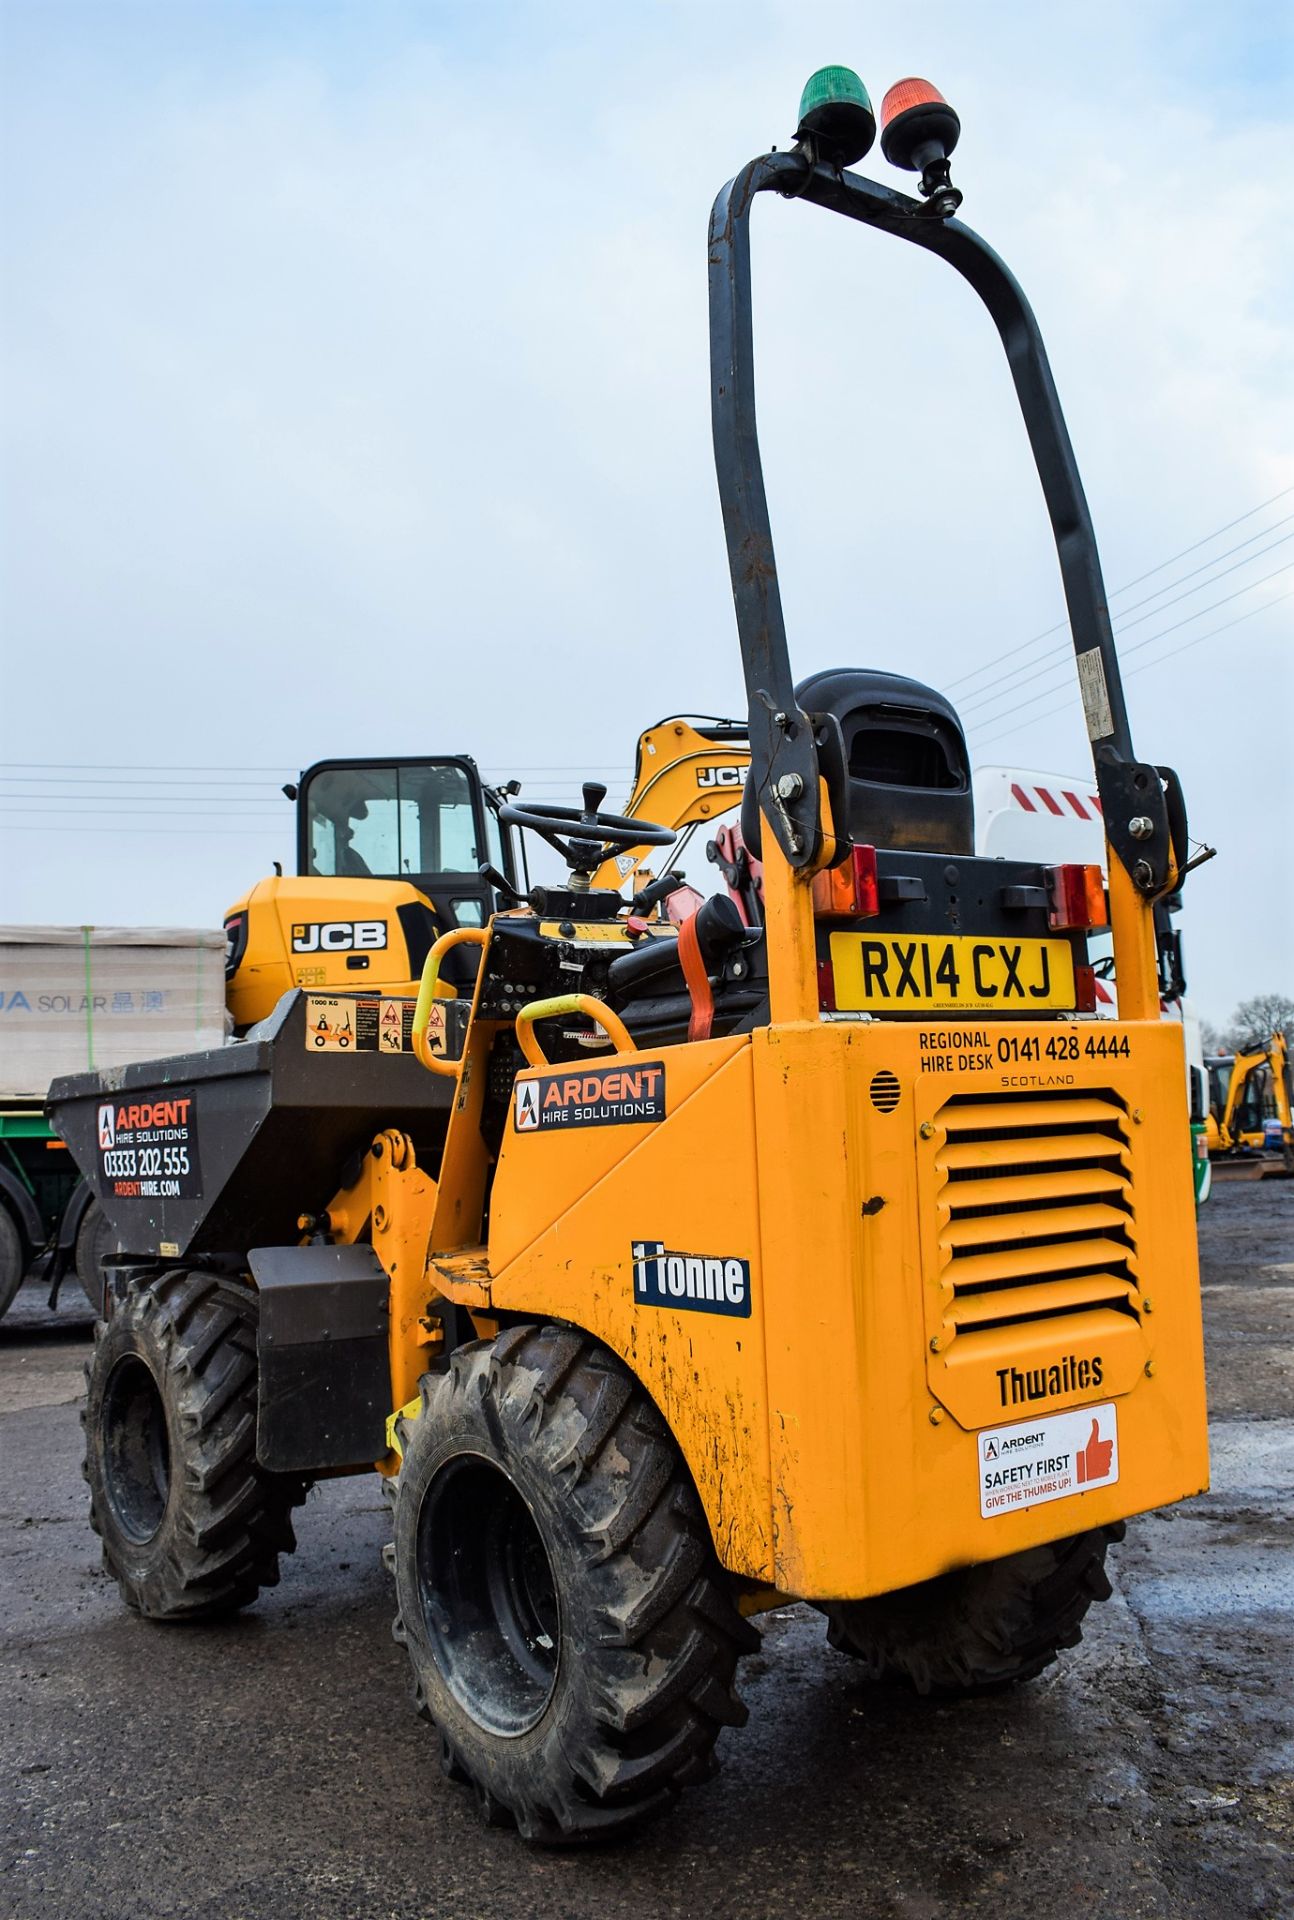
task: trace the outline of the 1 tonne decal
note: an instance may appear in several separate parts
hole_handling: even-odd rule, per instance
[[[750,1263],[741,1257],[702,1255],[670,1250],[660,1241],[635,1241],[632,1246],[635,1302],[642,1305],[699,1311],[746,1318],[751,1314],[751,1286]]]

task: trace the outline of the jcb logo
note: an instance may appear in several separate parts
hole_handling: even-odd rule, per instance
[[[291,943],[293,953],[300,954],[382,950],[387,947],[387,927],[384,921],[344,921],[293,924]]]
[[[697,783],[699,788],[708,789],[724,788],[733,789],[740,789],[744,787],[749,767],[741,765],[724,765],[722,766],[702,766],[697,769]]]

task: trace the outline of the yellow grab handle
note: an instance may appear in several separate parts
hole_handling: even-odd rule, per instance
[[[531,1068],[550,1065],[533,1031],[533,1024],[537,1020],[577,1013],[594,1020],[606,1033],[617,1052],[637,1052],[637,1047],[618,1015],[590,994],[576,993],[528,1003],[516,1014],[516,1035],[523,1054]]]
[[[488,937],[488,930],[484,928],[461,927],[450,930],[433,944],[424,962],[415,1009],[411,1037],[414,1054],[422,1065],[435,1074],[457,1076],[461,1064],[456,1060],[441,1060],[427,1051],[425,1042],[442,957],[453,947],[464,944],[484,945]]]

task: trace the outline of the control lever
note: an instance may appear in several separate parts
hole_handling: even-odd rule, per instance
[[[497,868],[488,863],[482,863],[478,868],[478,875],[498,893],[505,897],[514,905],[526,905],[525,898]]]
[[[632,897],[631,910],[636,916],[645,917],[660,904],[685,881],[685,873],[679,869],[674,869],[652,881]]]

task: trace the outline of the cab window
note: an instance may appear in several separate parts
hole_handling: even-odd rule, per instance
[[[456,766],[376,766],[323,769],[310,780],[307,796],[307,872],[328,877],[403,877],[426,873],[455,872],[475,874],[482,857],[477,851],[472,786],[465,770]]]

